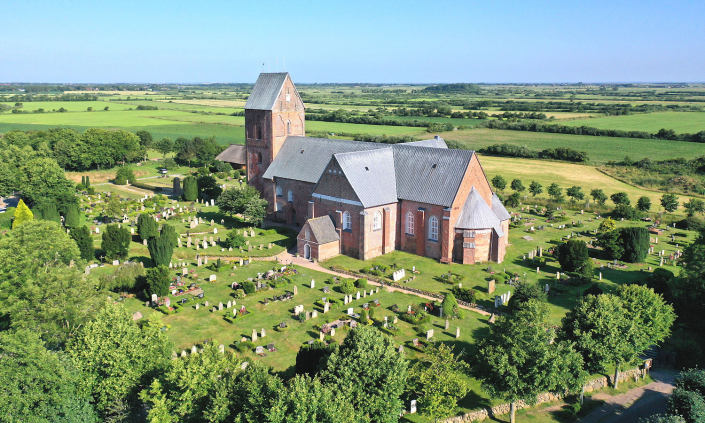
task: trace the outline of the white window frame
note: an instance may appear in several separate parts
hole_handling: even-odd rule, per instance
[[[281,203],[277,202],[275,204],[275,211],[278,212],[283,211],[283,205]]]
[[[288,202],[293,203],[294,197],[293,192],[290,188],[288,191],[287,200]]]
[[[276,187],[276,196],[278,197],[282,197],[283,193],[282,187],[278,185]]]
[[[406,234],[414,236],[413,235],[415,234],[414,221],[414,215],[412,211],[408,211],[406,214],[405,224],[406,226]]]
[[[439,222],[438,218],[435,216],[431,216],[429,219],[428,239],[432,241],[438,241],[438,233],[439,227],[438,229]]]
[[[380,230],[382,227],[382,215],[380,211],[376,211],[373,217],[373,230]]]
[[[352,228],[352,223],[351,214],[347,211],[346,210],[343,214],[343,230],[351,230]]]

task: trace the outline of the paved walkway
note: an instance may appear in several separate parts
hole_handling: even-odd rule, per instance
[[[673,384],[675,377],[675,372],[668,370],[651,371],[651,376],[655,381],[641,387],[632,389],[623,394],[612,396],[606,393],[596,393],[592,398],[607,401],[603,405],[578,421],[578,423],[604,423],[637,422],[641,419],[659,413],[666,413],[667,400],[674,388]]]

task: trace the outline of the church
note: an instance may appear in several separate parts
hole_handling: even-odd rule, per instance
[[[305,137],[305,106],[288,73],[261,73],[245,105],[247,183],[258,189],[269,204],[268,218],[300,227],[297,243],[298,253],[306,258],[322,260],[341,254],[364,260],[398,250],[432,258],[447,263],[471,264],[490,261],[499,263],[503,261],[508,241],[509,214],[493,191],[474,151],[448,149],[443,139],[437,136],[432,139],[401,144],[384,144],[346,140]]]

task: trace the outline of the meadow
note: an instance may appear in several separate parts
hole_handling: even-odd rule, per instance
[[[639,114],[623,116],[615,116],[576,120],[560,123],[569,126],[587,126],[602,129],[616,129],[628,131],[643,131],[652,133],[656,133],[661,129],[671,129],[678,133],[696,133],[701,131],[705,131],[705,112],[658,112],[660,113]]]

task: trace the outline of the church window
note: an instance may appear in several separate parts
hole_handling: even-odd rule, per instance
[[[283,194],[282,187],[277,185],[276,188],[276,193],[277,197],[281,197]]]
[[[410,235],[414,235],[414,216],[413,212],[409,211],[406,214],[406,223],[405,221],[406,227],[406,234]]]
[[[283,210],[283,205],[281,203],[277,202],[275,204],[275,211],[279,212]]]
[[[429,227],[428,236],[429,240],[436,241],[438,241],[438,222],[439,224],[437,217],[433,216],[431,216],[429,220]]]
[[[381,212],[377,211],[378,212],[375,212],[373,219],[373,230],[380,230],[382,225],[382,217]]]
[[[260,124],[256,124],[255,127],[255,139],[260,140],[262,139],[262,129]]]
[[[343,230],[351,230],[352,228],[352,223],[351,214],[347,211],[346,210],[343,214]]]
[[[305,231],[305,240],[307,240],[307,241],[311,239],[311,236],[310,231],[311,230],[307,229]]]
[[[262,164],[263,160],[262,158],[262,154],[258,152],[257,155],[258,164]]]
[[[290,189],[289,188],[287,198],[288,202],[293,202],[294,197],[293,195],[293,191]]]
[[[291,134],[291,121],[289,120],[287,120],[286,125],[286,132],[287,134]]]
[[[286,96],[286,101],[289,102],[291,101],[291,97],[289,93],[287,93]]]

